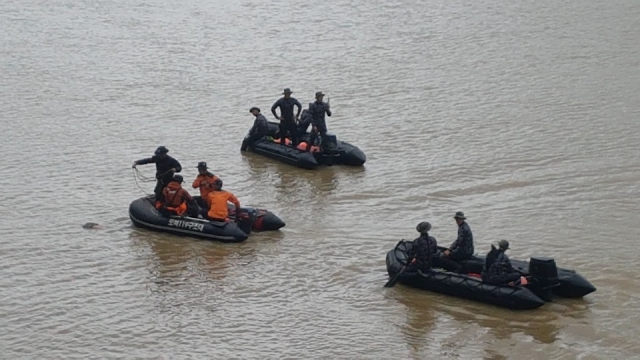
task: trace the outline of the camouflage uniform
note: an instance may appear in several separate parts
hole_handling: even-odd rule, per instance
[[[325,113],[329,116],[333,115],[332,114],[327,104],[323,102],[317,101],[309,104],[309,112],[311,116],[312,120],[312,124],[317,128],[317,132],[312,130],[307,148],[307,152],[311,146],[317,139],[318,133],[322,136],[323,142],[327,133],[327,128],[325,118]]]
[[[482,276],[483,280],[489,283],[501,285],[520,279],[520,274],[516,272],[507,256],[502,249],[497,249],[493,248],[487,256],[488,260],[491,256],[496,258],[489,264],[484,266]]]
[[[474,254],[473,236],[471,230],[469,226],[466,222],[462,222],[459,226],[458,233],[458,237],[455,241],[451,246],[451,254],[449,255],[449,259],[457,261],[464,260],[469,258]]]

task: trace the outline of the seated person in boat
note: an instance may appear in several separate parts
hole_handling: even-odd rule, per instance
[[[482,278],[485,282],[497,285],[513,285],[520,280],[522,285],[528,284],[526,278],[520,276],[522,275],[514,269],[508,257],[505,253],[509,248],[509,242],[505,240],[500,240],[498,244],[498,249],[496,249],[494,245],[491,245],[491,249],[486,258],[482,273]]]
[[[182,175],[174,175],[170,182],[163,190],[163,201],[156,201],[155,207],[161,211],[165,216],[174,215],[179,215],[181,216],[185,214],[189,208],[188,205],[191,205],[191,208],[197,211],[197,207],[192,197],[181,185],[184,181]]]
[[[297,126],[299,136],[305,135],[309,127],[312,123],[312,118],[310,113],[308,109],[304,109],[306,110],[303,110],[302,114],[298,122],[298,128]],[[311,108],[311,103],[309,105]]]
[[[268,122],[266,118],[260,113],[260,109],[256,107],[252,107],[249,112],[254,115],[255,119],[253,126],[250,130],[247,136],[244,140],[242,144],[241,150],[244,151],[248,148],[253,146],[253,144],[267,135],[268,131]]]
[[[231,193],[222,189],[223,182],[219,178],[213,182],[211,191],[207,196],[207,200],[209,208],[207,216],[210,220],[226,222],[229,221],[228,216],[229,215],[227,202],[232,202],[235,206],[236,222],[238,222],[240,211],[240,201]]]
[[[329,103],[324,103],[323,100],[324,94],[320,91],[315,94],[316,98],[315,102],[309,104],[309,109],[308,109],[312,119],[312,130],[307,147],[306,151],[310,151],[311,146],[315,143],[316,139],[320,136],[323,143],[326,141],[327,129],[325,118],[325,114],[329,116],[332,116]]]
[[[449,259],[455,261],[459,261],[468,259],[472,257],[474,251],[473,236],[470,227],[466,222],[466,218],[463,212],[460,211],[455,214],[454,218],[458,226],[458,236],[454,243],[444,252],[444,256]]]
[[[215,180],[220,179],[215,175],[207,170],[208,168],[206,162],[199,162],[197,166],[198,172],[199,173],[195,180],[193,181],[192,186],[194,189],[199,188],[201,197],[203,201],[202,205],[206,204],[207,195],[212,191],[212,185]]]
[[[432,260],[435,256],[437,249],[437,243],[436,239],[428,234],[428,232],[431,228],[431,224],[428,222],[422,222],[417,225],[416,229],[421,235],[413,241],[413,245],[408,255],[410,260],[410,267],[416,270],[426,271],[430,269],[432,265]]]
[[[414,240],[413,245],[409,254],[410,264],[409,270],[420,270],[424,272],[428,270],[432,267],[438,267],[443,268],[449,271],[456,272],[460,272],[460,266],[455,262],[439,256],[436,254],[438,250],[436,239],[428,234],[431,228],[431,224],[428,222],[422,222],[417,225],[416,229],[420,234],[420,236]]]

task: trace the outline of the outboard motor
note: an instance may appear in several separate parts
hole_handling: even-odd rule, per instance
[[[533,292],[545,301],[551,301],[553,294],[552,292],[553,288],[559,286],[558,273],[556,264],[554,258],[544,257],[531,257],[529,265],[529,275],[535,279],[532,283],[530,287]]]
[[[251,208],[249,209],[245,209],[235,216],[239,217],[239,221],[237,223],[238,227],[244,232],[248,235],[251,233],[252,227],[257,217],[257,210]]]

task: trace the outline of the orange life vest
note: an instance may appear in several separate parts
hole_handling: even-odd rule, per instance
[[[199,188],[202,199],[206,201],[208,195],[213,189],[209,186],[216,180],[220,178],[215,175],[210,173],[203,175],[198,175],[193,182],[192,187],[195,188]]]
[[[300,142],[297,147],[299,150],[306,151],[307,146],[307,142]],[[312,145],[310,149],[310,152],[320,152],[320,147],[315,145]]]
[[[286,138],[285,139],[285,144],[287,145],[291,145],[291,143],[292,143],[290,139]],[[281,139],[274,139],[273,142],[277,143],[281,143],[282,142]]]
[[[187,210],[187,201],[192,199],[189,193],[177,182],[172,181],[163,189],[164,201],[164,205],[166,209],[174,212],[179,215],[183,215]],[[156,202],[156,208],[161,208],[163,204],[160,202]]]

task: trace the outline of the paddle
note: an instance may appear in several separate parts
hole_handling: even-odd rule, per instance
[[[384,286],[385,287],[393,287],[397,282],[400,276],[403,274],[407,267],[407,265],[413,262],[409,262],[409,263],[402,266],[402,267],[399,272],[390,279]],[[415,257],[414,260],[415,262]]]

